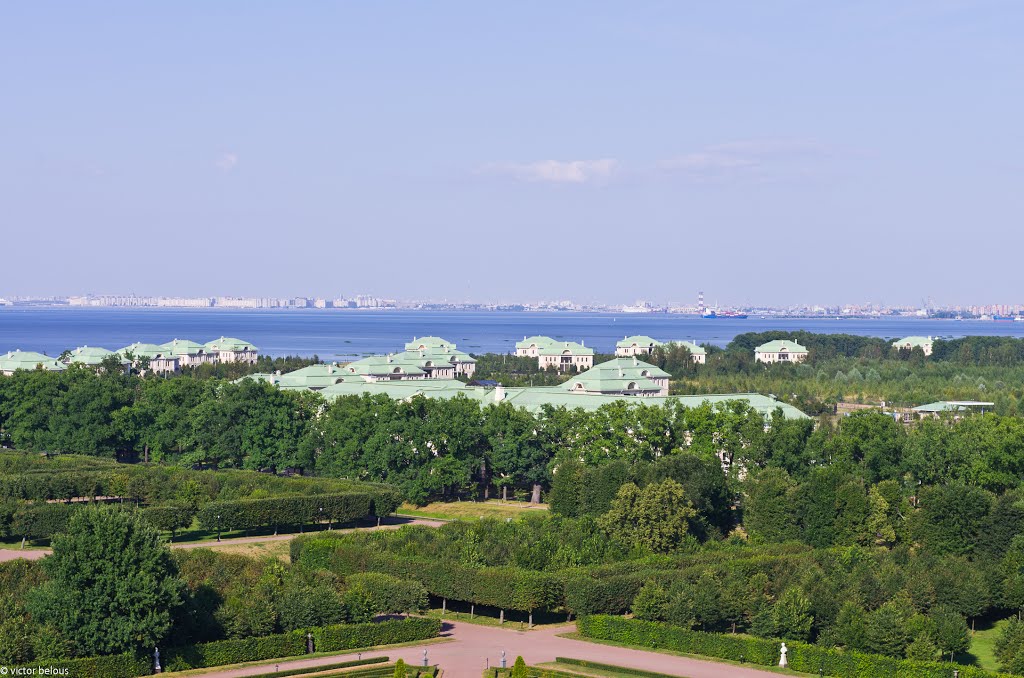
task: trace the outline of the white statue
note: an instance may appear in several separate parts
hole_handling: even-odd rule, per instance
[[[788,667],[788,661],[787,656],[788,650],[784,641],[781,645],[780,654],[779,667]]]

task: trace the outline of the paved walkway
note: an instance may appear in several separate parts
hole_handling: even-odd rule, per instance
[[[351,532],[362,531],[391,530],[407,525],[423,525],[431,527],[438,527],[445,523],[437,520],[421,518],[409,519],[392,519],[377,526],[373,526],[341,529],[334,532]],[[37,560],[50,553],[51,549],[0,549],[0,562],[18,559]],[[242,537],[222,540],[219,544],[224,545],[280,541],[289,540],[299,535],[295,533],[252,537]],[[170,548],[181,549],[212,547],[219,545],[215,540],[208,541],[184,542],[180,543],[174,542],[169,543]]]
[[[458,622],[445,621],[443,635],[454,642],[396,648],[364,653],[363,657],[387,656],[394,662],[400,657],[413,666],[420,666],[426,648],[429,664],[439,664],[444,671],[444,678],[480,678],[489,661],[491,667],[499,666],[502,649],[505,653],[509,668],[521,654],[530,665],[553,661],[557,656],[584,659],[625,667],[652,671],[688,678],[779,678],[777,673],[715,662],[630,649],[558,637],[575,630],[575,624],[564,625],[529,631],[518,631]],[[317,667],[357,658],[355,654],[277,662],[280,670]],[[202,678],[239,678],[274,671],[272,664],[204,673]]]

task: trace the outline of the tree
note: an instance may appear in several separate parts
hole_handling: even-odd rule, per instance
[[[79,510],[71,520],[68,533],[56,535],[52,540],[53,554],[42,562],[50,580],[33,591],[29,599],[30,612],[43,623],[51,623],[74,644],[76,652],[83,655],[108,654],[130,651],[149,651],[168,636],[175,611],[181,605],[184,585],[177,575],[177,568],[158,532],[136,512],[107,507]]]
[[[528,678],[527,668],[524,660],[522,656],[517,656],[512,669],[511,678]]]
[[[632,609],[633,614],[636,618],[649,621],[662,621],[666,620],[669,597],[663,588],[655,583],[649,582],[642,587],[633,600]]]
[[[894,657],[904,657],[906,649],[913,637],[913,632],[910,623],[915,613],[909,600],[898,596],[867,615],[865,623],[865,647],[867,651]]]
[[[810,612],[810,604],[807,598],[799,588],[790,588],[785,591],[775,603],[772,609],[772,616],[776,635],[785,639],[803,641],[809,640],[813,622],[813,617]]]
[[[599,519],[600,526],[616,541],[628,548],[642,549],[655,553],[670,553],[681,547],[687,534],[689,522],[696,514],[679,483],[670,478],[660,483],[651,484],[641,490],[634,483],[627,483],[621,487],[609,511]]]
[[[935,644],[942,653],[949,655],[951,662],[955,653],[966,651],[970,646],[970,638],[966,621],[962,615],[954,610],[943,607],[939,607],[932,610],[929,614],[929,620],[933,628],[933,636]]]
[[[744,525],[753,539],[764,542],[783,542],[797,537],[796,515],[796,485],[783,469],[768,468],[748,480],[744,506]]]
[[[393,674],[393,678],[407,678],[407,672],[406,665],[403,659],[399,658],[396,663]]]

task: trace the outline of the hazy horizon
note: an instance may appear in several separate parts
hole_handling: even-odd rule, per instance
[[[717,5],[670,3],[366,4],[43,2],[0,6],[0,79],[9,98],[0,115],[7,132],[0,159],[5,251],[0,295],[101,293],[150,295],[333,296],[357,294],[456,301],[570,299],[581,302],[693,301],[702,289],[709,303],[784,305],[797,303],[976,304],[1023,302],[1017,283],[1024,176],[1020,122],[1024,117],[1024,6],[1010,1],[826,4],[803,1]]]

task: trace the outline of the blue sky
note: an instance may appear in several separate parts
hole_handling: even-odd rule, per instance
[[[80,293],[318,295],[369,293],[407,298],[464,299],[693,300],[698,289],[725,303],[919,302],[923,296],[947,303],[1024,301],[1019,280],[1024,209],[1024,4],[1014,1],[824,2],[808,1],[712,3],[654,2],[362,2],[3,3],[0,7],[0,124],[0,223],[11,252],[0,267],[0,294]]]

